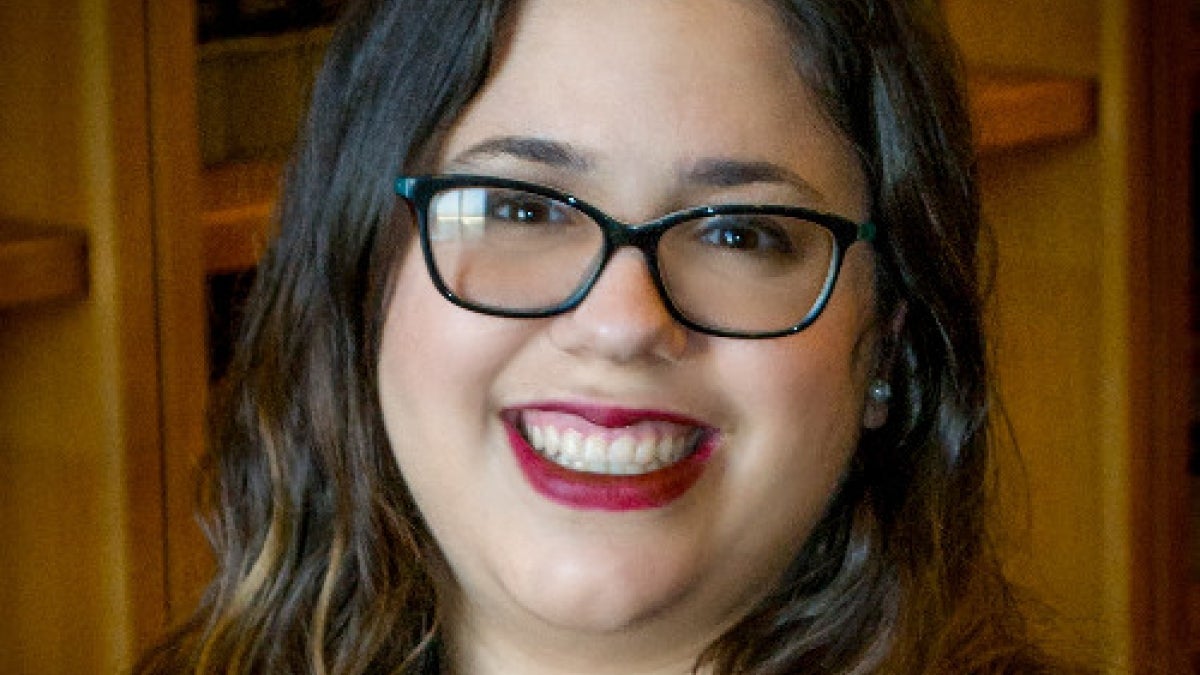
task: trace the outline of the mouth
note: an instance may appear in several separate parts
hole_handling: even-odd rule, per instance
[[[518,430],[534,450],[544,458],[566,469],[600,475],[644,475],[676,464],[694,452],[705,434],[704,428],[659,420],[647,420],[615,428],[580,423],[581,419],[572,414],[542,410],[529,410],[520,415]]]
[[[543,404],[506,410],[502,417],[508,430],[510,442],[526,479],[540,493],[561,504],[577,508],[619,511],[663,506],[679,498],[698,481],[716,443],[717,433],[713,428],[690,418],[665,412],[563,404]]]

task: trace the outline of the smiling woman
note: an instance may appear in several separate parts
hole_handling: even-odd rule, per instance
[[[223,400],[210,465],[212,535],[219,571],[194,619],[145,660],[139,672],[687,673],[1041,672],[1052,664],[1031,640],[985,533],[988,394],[974,265],[978,217],[968,130],[949,51],[924,4],[871,0],[372,1],[353,4],[331,48],[282,202],[280,237],[263,261]]]
[[[868,376],[878,368],[872,252],[866,245],[851,247],[838,285],[818,322],[806,321],[833,264],[833,248],[800,246],[824,216],[802,217],[818,207],[855,220],[866,216],[865,180],[852,148],[824,116],[791,62],[790,42],[778,22],[758,5],[728,2],[591,3],[534,1],[521,5],[511,35],[482,88],[451,127],[428,168],[435,172],[518,179],[478,209],[483,234],[454,247],[453,264],[438,253],[446,241],[409,247],[399,262],[384,328],[378,378],[384,422],[405,481],[451,569],[457,601],[447,642],[466,672],[586,672],[590,667],[628,673],[673,665],[679,673],[753,607],[794,558],[841,480],[861,430]],[[540,320],[519,321],[463,311],[433,290],[426,257],[463,305],[485,297],[490,309],[542,308]],[[787,241],[786,263],[762,264],[768,247],[746,245],[750,232]],[[539,259],[494,244],[516,221]],[[753,340],[730,337],[807,324],[813,325],[789,338]],[[612,247],[613,233],[656,232],[637,247]],[[746,204],[792,207],[779,213],[708,211]],[[647,461],[612,469],[612,457],[640,448]],[[572,207],[587,218],[539,218]],[[587,26],[591,40],[572,33],[572,26]],[[580,228],[598,243],[580,246]],[[715,242],[695,232],[723,231]],[[733,89],[715,105],[713,91]]]

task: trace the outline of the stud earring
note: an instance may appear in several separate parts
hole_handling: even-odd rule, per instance
[[[875,379],[870,384],[868,390],[868,396],[873,402],[880,403],[888,403],[892,396],[892,390],[890,385],[886,380],[880,379]]]

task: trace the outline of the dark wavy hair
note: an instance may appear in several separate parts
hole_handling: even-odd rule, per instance
[[[230,368],[217,398],[207,478],[207,530],[217,557],[217,573],[193,618],[141,661],[138,673],[417,673],[439,671],[442,629],[438,588],[449,580],[447,566],[406,489],[383,432],[376,381],[382,323],[394,261],[411,236],[390,185],[397,174],[423,169],[444,132],[480,88],[515,2],[503,0],[365,0],[348,8],[326,57],[300,143],[286,174],[277,238],[261,263]],[[697,666],[738,673],[994,673],[1050,671],[1051,665],[1032,641],[987,536],[987,497],[990,488],[989,391],[977,264],[980,218],[970,131],[955,56],[932,3],[901,0],[761,0],[793,37],[795,66],[855,149],[869,179],[872,219],[881,225],[875,276],[894,396],[886,425],[864,434],[843,484],[786,574],[754,610],[703,653]]]

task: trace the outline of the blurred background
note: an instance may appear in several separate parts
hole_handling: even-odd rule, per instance
[[[229,330],[270,230],[275,187],[341,0],[30,0],[0,4],[0,534],[0,608],[0,673],[120,673],[171,622],[184,617],[201,590],[210,564],[194,516],[196,462],[204,447],[204,405],[211,379],[227,359]],[[1192,143],[1200,59],[1200,13],[1190,0],[944,0],[941,6],[966,58],[994,268],[985,279],[994,290],[989,315],[1001,395],[1021,458],[1006,445],[999,465],[1008,481],[996,529],[1013,574],[1059,612],[1069,640],[1104,654],[1111,673],[1188,673],[1200,648],[1200,622],[1188,619],[1200,596],[1200,512],[1189,465],[1200,378],[1193,367],[1195,224],[1190,196],[1198,170]]]

